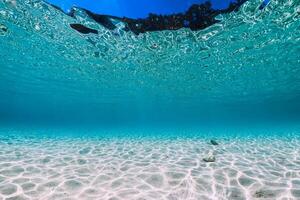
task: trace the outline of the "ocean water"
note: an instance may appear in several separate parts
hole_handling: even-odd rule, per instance
[[[300,200],[300,18],[300,0],[273,0],[262,10],[258,9],[262,1],[256,0],[246,2],[237,12],[217,16],[220,22],[203,30],[195,31],[185,29],[147,33],[137,35],[122,30],[122,23],[113,31],[107,30],[89,18],[81,10],[76,10],[76,18],[70,17],[40,0],[0,0],[0,200],[21,200],[25,199],[46,200],[50,199],[115,200],[245,200],[264,199]],[[80,34],[69,27],[69,23],[81,23],[99,30],[99,34]]]

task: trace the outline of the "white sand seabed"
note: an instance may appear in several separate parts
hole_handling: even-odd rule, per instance
[[[293,138],[287,139],[272,137],[217,139],[219,146],[210,145],[207,139],[178,138],[164,139],[137,138],[137,139],[116,138],[108,140],[82,138],[42,139],[25,138],[19,140],[0,137],[0,200],[21,200],[25,199],[48,200],[64,199],[97,200],[162,200],[242,200],[246,199],[293,200],[300,199],[300,139]],[[210,151],[216,158],[215,162],[208,163],[203,161]]]

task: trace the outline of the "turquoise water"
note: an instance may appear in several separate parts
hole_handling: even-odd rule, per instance
[[[0,199],[108,199],[112,200],[123,199],[221,200],[256,199],[300,199],[300,150],[300,39],[299,0],[280,1],[274,0],[263,10],[258,9],[261,4],[259,0],[247,1],[238,12],[217,16],[222,21],[199,32],[186,29],[148,33],[137,35],[121,30],[109,31],[94,22],[80,10],[76,11],[76,20],[38,0],[21,1],[5,0],[0,3]],[[99,35],[82,35],[70,28],[69,23],[81,23],[99,30]],[[213,156],[216,162],[207,163],[202,159]],[[212,138],[220,144],[215,146],[209,143]]]
[[[238,12],[217,17],[223,21],[202,31],[193,32],[186,29],[142,34],[137,36],[129,32],[116,31],[110,32],[95,23],[79,12],[76,20],[67,16],[44,3],[37,1],[19,2],[1,1],[1,26],[7,27],[7,31],[1,30],[0,89],[1,93],[0,108],[2,121],[16,121],[29,123],[72,124],[90,123],[98,125],[155,124],[193,124],[219,124],[225,121],[235,124],[278,120],[292,122],[299,120],[300,69],[299,64],[299,1],[274,1],[263,11],[258,10],[259,1],[247,2]],[[99,35],[81,35],[68,27],[70,22],[81,22],[101,30]]]

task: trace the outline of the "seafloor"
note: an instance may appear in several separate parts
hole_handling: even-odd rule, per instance
[[[162,199],[171,200],[204,200],[208,199],[221,200],[268,199],[272,200],[279,199],[284,200],[300,199],[300,134],[295,133],[291,134],[281,133],[276,136],[264,134],[253,136],[231,136],[214,138],[219,145],[211,145],[210,137],[158,136],[141,137],[135,136],[109,137],[109,133],[105,136],[57,136],[44,134],[12,131],[1,131],[0,136],[0,199],[17,200],[29,199],[44,200],[48,199],[113,200],[123,199],[130,200],[158,200]],[[215,162],[206,162],[202,159],[207,158],[208,154],[213,154]]]

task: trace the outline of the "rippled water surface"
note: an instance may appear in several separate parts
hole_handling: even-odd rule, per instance
[[[76,106],[82,103],[88,103],[102,107],[111,106],[129,107],[134,110],[164,105],[198,106],[206,102],[263,102],[276,100],[283,101],[295,100],[300,95],[299,38],[299,0],[279,1],[273,1],[263,10],[259,10],[260,1],[250,1],[245,3],[239,11],[230,14],[218,16],[221,22],[201,31],[193,32],[187,29],[141,34],[137,36],[129,32],[124,32],[121,28],[111,32],[96,24],[78,9],[75,20],[41,1],[25,1],[5,0],[0,2],[1,43],[0,78],[0,85],[1,95],[5,97],[4,104],[11,104],[11,100],[16,101],[17,97],[22,97],[25,104],[36,101],[54,107],[53,102]],[[99,35],[81,35],[68,27],[71,22],[79,22],[100,30]]]

